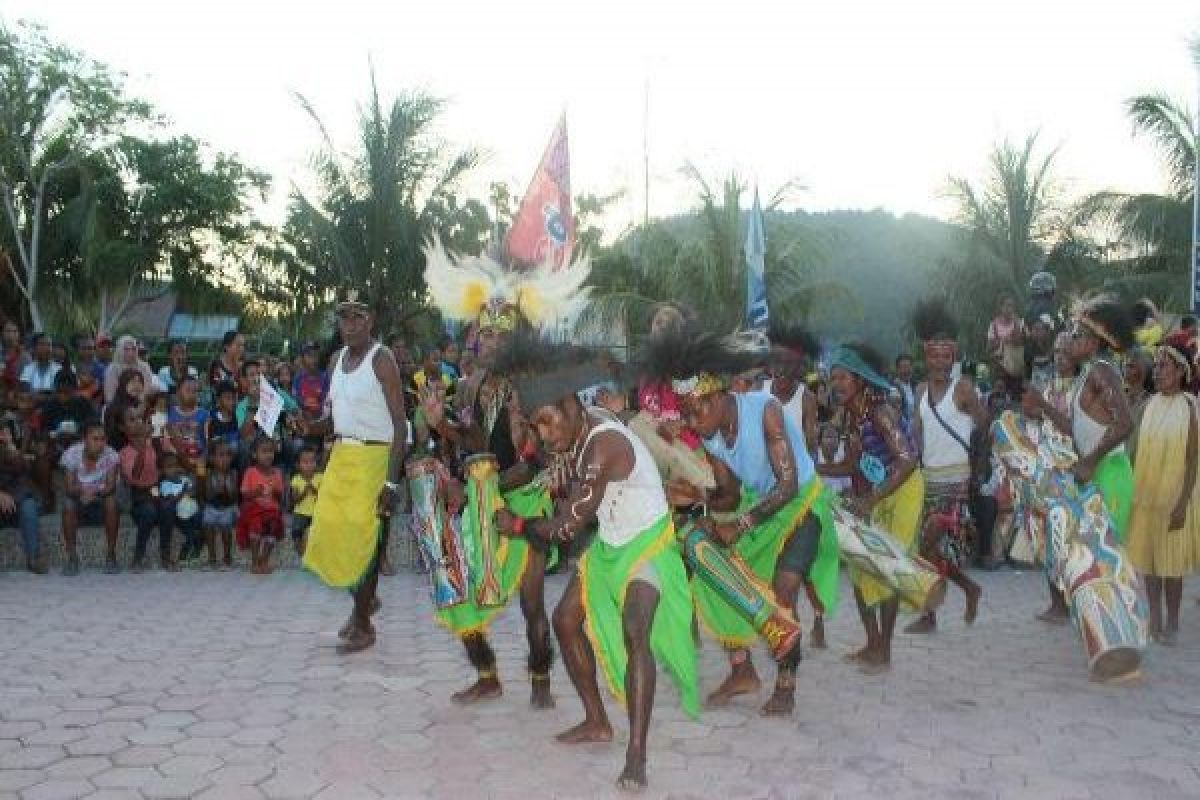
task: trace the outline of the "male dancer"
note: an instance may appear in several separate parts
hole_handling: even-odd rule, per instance
[[[433,300],[444,317],[477,325],[479,370],[456,391],[454,413],[447,416],[443,399],[432,389],[422,393],[422,411],[429,426],[457,446],[460,456],[491,452],[496,458],[500,472],[500,486],[508,512],[523,518],[543,517],[551,510],[548,490],[534,480],[537,449],[521,412],[521,400],[508,374],[514,366],[510,344],[515,331],[555,320],[588,295],[581,287],[589,272],[586,265],[569,265],[557,271],[545,267],[524,273],[511,273],[486,256],[453,260],[437,242],[426,249],[425,278]],[[468,704],[502,695],[495,655],[485,632],[492,618],[518,593],[528,641],[532,707],[541,710],[555,706],[550,689],[550,669],[553,657],[549,622],[544,599],[545,551],[529,547],[525,540],[512,540],[498,555],[499,604],[480,606],[476,596],[437,612],[437,620],[460,638],[478,677],[474,684],[452,695],[455,702]],[[502,349],[509,353],[509,366],[498,361]],[[474,529],[464,525],[464,536],[471,536]]]
[[[965,622],[970,626],[975,620],[982,589],[964,572],[971,554],[969,544],[968,490],[971,474],[970,443],[974,430],[988,425],[988,416],[970,379],[957,373],[957,324],[939,300],[918,302],[913,314],[913,327],[922,344],[928,378],[916,388],[916,412],[913,416],[914,436],[919,445],[926,488],[920,548],[922,556],[936,565],[939,571],[963,590],[966,598]],[[936,629],[936,612],[928,611],[905,628],[905,633],[933,633]]]
[[[585,409],[578,396],[586,385],[606,379],[598,366],[589,373],[586,356],[572,355],[575,347],[546,348],[543,369],[558,364],[558,370],[522,381],[521,395],[533,412],[532,424],[548,452],[567,456],[572,473],[567,495],[552,518],[527,523],[502,511],[498,516],[502,529],[525,537],[538,549],[572,540],[594,521],[598,529],[554,612],[554,626],[570,677],[583,702],[585,720],[556,737],[565,744],[612,741],[613,731],[599,694],[596,672],[597,657],[612,694],[628,708],[630,732],[625,765],[616,784],[624,790],[646,787],[646,742],[656,686],[656,659],[666,668],[677,685],[684,710],[694,717],[698,712],[696,654],[691,629],[692,599],[658,470],[647,448],[627,427],[602,411]]]
[[[714,466],[716,488],[710,494],[681,480],[670,481],[666,492],[674,505],[703,505],[713,512],[737,512],[730,521],[706,521],[710,538],[732,549],[771,590],[778,604],[794,615],[798,591],[807,579],[812,581],[823,608],[836,607],[837,559],[836,532],[829,516],[829,500],[805,446],[803,434],[771,394],[764,392],[730,392],[724,377],[742,372],[739,355],[731,352],[715,335],[691,329],[649,340],[642,354],[642,369],[652,376],[673,378],[686,422],[701,438]],[[697,581],[693,586],[699,620],[730,652],[731,674],[708,698],[709,705],[721,706],[735,696],[756,691],[761,684],[747,649],[758,637],[749,621],[706,583]],[[761,710],[764,715],[788,715],[794,710],[795,674],[801,656],[798,644],[780,660],[774,692]]]
[[[355,289],[347,290],[336,308],[339,333],[345,346],[335,356],[330,373],[330,387],[324,419],[312,421],[297,420],[302,436],[324,435],[331,430],[337,438],[325,470],[325,478],[314,511],[303,562],[328,585],[353,591],[354,604],[351,620],[338,652],[353,653],[373,646],[376,636],[370,617],[379,605],[376,595],[384,531],[395,500],[406,450],[407,426],[401,376],[391,352],[373,337],[374,314]]]

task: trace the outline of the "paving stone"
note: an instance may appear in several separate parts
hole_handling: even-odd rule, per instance
[[[20,795],[23,800],[75,800],[86,797],[94,791],[95,787],[86,781],[65,779],[51,779],[21,791]]]
[[[45,768],[66,757],[66,753],[61,747],[53,746],[27,746],[0,755],[0,770],[15,769],[34,769]]]
[[[16,791],[36,784],[46,779],[47,773],[41,770],[31,769],[5,769],[0,771],[0,791]]]
[[[79,778],[86,779],[113,767],[112,763],[107,757],[99,756],[81,756],[66,758],[54,764],[46,769],[47,775],[56,778]]]

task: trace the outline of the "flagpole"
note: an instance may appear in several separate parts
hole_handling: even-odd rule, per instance
[[[649,215],[649,189],[650,185],[649,170],[649,154],[648,135],[649,113],[649,81],[647,76],[644,82],[643,137],[643,160],[644,182],[644,201],[643,228],[648,227]]]
[[[1191,311],[1195,314],[1200,307],[1200,55],[1197,55],[1195,64],[1197,72],[1197,105],[1195,111],[1196,115],[1195,142],[1197,146],[1194,181],[1192,253],[1191,272],[1192,287],[1191,296]]]

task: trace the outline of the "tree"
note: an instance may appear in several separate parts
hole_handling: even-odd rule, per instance
[[[694,166],[687,164],[682,171],[696,186],[698,207],[694,213],[678,220],[659,220],[630,233],[593,257],[593,301],[579,322],[585,326],[621,325],[627,336],[644,329],[653,305],[666,301],[679,301],[703,312],[706,322],[716,328],[732,331],[744,322],[746,282],[742,197],[747,187],[735,173],[726,177],[717,192]],[[790,181],[774,193],[766,206],[767,230],[766,277],[771,314],[786,319],[808,319],[819,305],[853,307],[854,297],[841,283],[819,278],[820,267],[828,258],[828,240],[801,219],[790,219],[776,209],[801,187]]]
[[[1126,102],[1126,111],[1132,123],[1134,136],[1150,139],[1162,158],[1167,175],[1167,190],[1165,194],[1101,191],[1084,198],[1075,209],[1074,224],[1084,228],[1093,228],[1106,236],[1114,236],[1121,249],[1117,259],[1106,259],[1104,275],[1110,284],[1131,294],[1149,295],[1162,304],[1186,307],[1190,302],[1190,255],[1198,141],[1193,125],[1193,113],[1186,104],[1160,93],[1137,95]],[[1193,48],[1200,62],[1199,41]]]
[[[1036,155],[1038,134],[1034,132],[1019,146],[1006,139],[994,147],[989,157],[989,169],[982,182],[976,186],[963,177],[950,177],[949,192],[958,205],[958,221],[973,239],[980,269],[1002,268],[1013,291],[1020,291],[1031,274],[1042,266],[1047,246],[1062,227],[1055,206],[1057,190],[1053,180],[1052,167],[1057,148],[1044,155]]]
[[[121,77],[103,65],[47,39],[40,27],[21,25],[14,31],[0,25],[0,200],[3,204],[4,227],[0,229],[0,247],[16,255],[9,260],[9,273],[27,308],[30,322],[38,330],[44,326],[41,303],[46,262],[43,247],[45,233],[61,216],[79,212],[76,196],[54,193],[54,189],[78,180],[77,172],[89,155],[104,150],[122,127],[134,120],[149,120],[150,110],[145,103],[125,97]]]
[[[459,183],[480,160],[474,150],[453,151],[433,130],[444,102],[420,91],[402,92],[388,105],[381,99],[372,68],[367,103],[359,109],[358,142],[349,154],[338,150],[313,107],[302,97],[297,98],[320,132],[323,144],[312,160],[317,187],[311,198],[297,187],[292,193],[281,242],[249,275],[252,284],[285,313],[300,317],[318,315],[327,309],[338,287],[354,286],[364,293],[385,332],[402,326],[426,310],[423,245],[436,234],[452,251],[478,253],[492,230],[486,206],[475,200],[462,200],[456,192]]]

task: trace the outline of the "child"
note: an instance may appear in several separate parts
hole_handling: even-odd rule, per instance
[[[317,471],[318,464],[317,451],[310,447],[306,447],[299,452],[296,466],[297,471],[290,480],[292,523],[291,534],[297,555],[303,556],[305,547],[306,535],[311,523],[318,492],[322,479],[322,474]]]
[[[840,464],[845,458],[845,449],[837,430],[833,425],[827,424],[821,426],[818,442],[817,465],[831,465]],[[821,477],[824,483],[834,494],[842,494],[850,488],[851,481],[849,477],[826,476]]]
[[[156,447],[161,450],[168,422],[168,399],[165,392],[157,395],[154,401],[154,410],[150,416],[151,432],[151,437]]]
[[[1016,314],[1015,300],[1010,296],[1006,295],[1001,298],[997,313],[990,323],[987,336],[988,350],[994,365],[998,370],[997,378],[1002,374],[1014,379],[1023,379],[1025,370],[1024,357],[1025,331],[1023,322]]]
[[[233,467],[234,455],[233,447],[225,440],[217,440],[210,449],[210,461],[202,485],[205,504],[201,519],[209,557],[209,568],[217,569],[216,543],[219,536],[223,544],[223,563],[226,568],[232,567],[233,530],[237,517],[239,479],[237,472]]]
[[[151,441],[151,425],[139,418],[137,410],[127,409],[123,428],[126,441],[119,454],[122,478],[130,490],[131,500],[131,515],[136,527],[135,551],[131,571],[138,573],[144,572],[146,549],[152,530],[157,526],[159,530],[159,550],[161,567],[168,571],[176,571],[178,567],[171,557],[171,545],[172,521],[160,502],[158,487],[160,477],[155,449]]]
[[[208,411],[198,406],[199,386],[197,379],[190,375],[181,380],[176,388],[175,403],[168,412],[166,449],[178,455],[185,471],[199,478],[203,476],[205,464],[206,438],[209,416]]]
[[[161,476],[158,486],[158,491],[161,509],[162,524],[168,532],[172,525],[177,525],[184,539],[179,558],[180,562],[188,563],[200,555],[201,548],[197,527],[196,507],[194,485],[191,478],[185,471],[179,456],[174,453],[164,453],[161,459]]]
[[[233,382],[221,382],[214,390],[216,399],[214,409],[208,421],[206,440],[211,443],[222,441],[232,446],[235,453],[240,441],[239,429],[236,419],[237,387]]]
[[[270,438],[262,437],[255,441],[251,448],[252,462],[243,475],[241,485],[242,504],[237,525],[238,547],[244,550],[249,549],[251,553],[251,574],[264,575],[270,573],[270,555],[275,543],[283,537],[284,527],[281,504],[284,488],[282,473],[274,464],[276,445]]]

